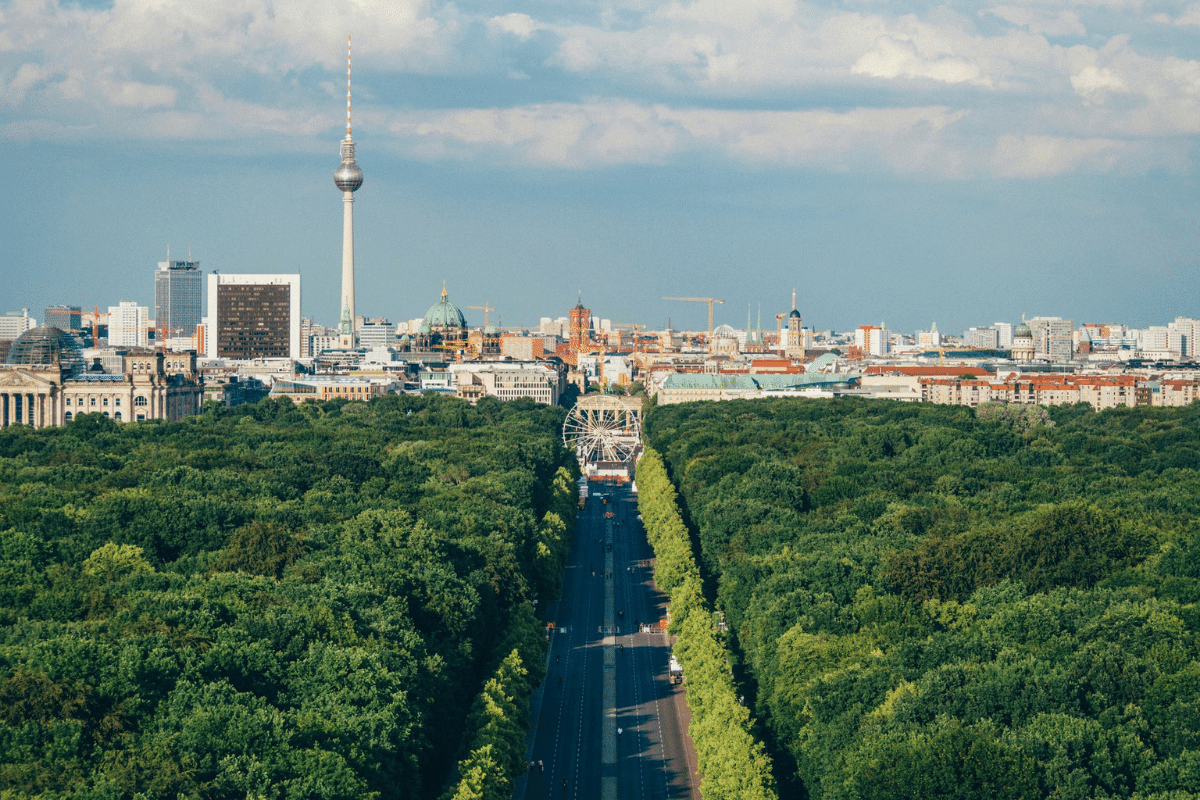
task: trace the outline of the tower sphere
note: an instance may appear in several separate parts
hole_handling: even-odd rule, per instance
[[[353,192],[361,187],[363,180],[363,171],[352,161],[348,163],[343,162],[335,172],[334,178],[335,184],[339,190]]]

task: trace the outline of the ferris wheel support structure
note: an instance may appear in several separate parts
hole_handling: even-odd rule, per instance
[[[592,395],[581,398],[569,414],[563,426],[563,439],[566,446],[574,450],[581,467],[586,470],[587,465],[602,462],[630,463],[636,460],[641,448],[641,403],[631,398],[609,395]]]

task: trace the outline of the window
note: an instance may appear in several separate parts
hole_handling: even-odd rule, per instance
[[[116,406],[120,406],[121,404],[121,397],[120,399],[119,397],[114,399],[114,405]]]
[[[134,405],[139,407],[146,406],[148,403],[147,398],[141,396],[134,398]]]
[[[122,416],[121,412],[117,411],[114,415],[115,420],[120,421],[122,420]]]
[[[102,403],[105,407],[109,405],[109,399],[106,397],[102,399]]]
[[[73,416],[71,412],[66,412],[64,419],[64,421],[68,423],[72,421]]]
[[[89,397],[90,402],[89,404],[93,406],[96,405],[96,399],[95,397],[91,397],[90,399]]]

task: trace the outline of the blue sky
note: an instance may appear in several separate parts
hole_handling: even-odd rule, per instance
[[[446,285],[474,325],[486,300],[509,326],[564,314],[579,293],[596,314],[617,321],[702,328],[705,306],[662,301],[661,295],[718,296],[717,321],[744,326],[748,304],[771,328],[795,285],[806,324],[823,331],[882,321],[899,332],[937,325],[948,332],[1030,314],[1146,326],[1200,313],[1200,2],[1000,0],[995,3],[748,0],[569,2],[394,2],[119,0],[113,3],[0,0],[0,164],[9,180],[0,202],[0,312],[61,302],[104,307],[126,299],[152,305],[154,263],[190,251],[205,269],[302,273],[304,313],[334,325],[340,288],[341,201],[332,181],[343,127],[346,33],[354,35],[354,137],[365,180],[355,202],[358,310],[399,320],[420,316]]]

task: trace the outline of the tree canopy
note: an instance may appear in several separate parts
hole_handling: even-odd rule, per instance
[[[528,690],[542,677],[542,636],[532,608],[557,597],[573,514],[575,466],[559,441],[562,409],[483,399],[476,408],[454,398],[389,396],[364,403],[294,404],[272,400],[233,409],[211,408],[182,422],[117,425],[86,416],[61,429],[0,431],[0,795],[45,798],[304,798],[437,797],[454,775],[455,764],[482,739],[491,749],[474,757],[466,772],[480,777],[492,761],[511,771],[513,730],[524,730]],[[480,694],[505,700],[480,711]]]
[[[764,729],[783,790],[812,798],[1162,798],[1200,794],[1200,523],[1200,406],[1105,410],[1066,406],[1035,414],[879,401],[790,399],[687,404],[654,408],[644,429],[678,489],[702,572],[728,625],[734,674]]]

